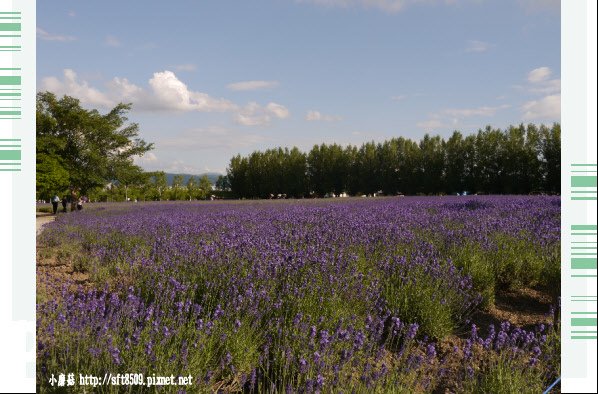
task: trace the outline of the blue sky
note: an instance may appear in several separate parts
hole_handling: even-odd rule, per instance
[[[231,156],[278,146],[295,146],[308,151],[316,143],[358,144],[401,136],[420,139],[426,132],[448,137],[456,129],[468,135],[489,124],[501,128],[520,123],[550,124],[560,120],[560,1],[548,0],[302,0],[203,1],[181,0],[169,3],[146,1],[95,1],[57,0],[37,2],[37,89],[78,97],[86,107],[107,110],[119,102],[134,103],[129,119],[140,124],[141,136],[157,148],[136,162],[146,169],[189,173],[224,172]]]

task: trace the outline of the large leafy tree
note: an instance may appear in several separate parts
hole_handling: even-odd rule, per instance
[[[133,158],[142,155],[153,148],[153,144],[146,142],[138,137],[139,127],[137,123],[129,123],[126,114],[131,108],[130,104],[118,104],[105,115],[96,110],[89,110],[82,107],[78,99],[67,96],[60,98],[49,92],[41,92],[37,94],[36,113],[36,128],[38,169],[37,184],[38,193],[46,193],[51,189],[62,187],[67,184],[85,194],[112,181],[119,181],[128,185],[141,172],[140,168],[134,165]]]

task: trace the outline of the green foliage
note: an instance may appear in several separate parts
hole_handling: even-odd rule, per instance
[[[219,175],[215,183],[215,186],[218,191],[230,191],[230,182],[227,176]]]
[[[561,294],[561,253],[560,244],[552,248],[542,255],[544,264],[540,276],[541,280],[540,283],[549,294],[550,294],[555,305],[559,303],[558,299]]]
[[[542,374],[537,369],[524,366],[520,360],[513,360],[505,355],[501,355],[497,359],[492,361],[483,370],[478,372],[472,380],[466,381],[463,391],[465,393],[487,393],[500,394],[539,393],[543,392],[546,387]]]
[[[45,153],[39,153],[36,158],[36,183],[37,189],[36,191],[37,199],[49,200],[54,194],[62,195],[66,194],[69,184],[69,173],[64,167],[62,160],[58,156]]]
[[[546,339],[537,349],[537,358],[532,360],[529,354],[517,352],[513,348],[507,347],[497,350],[496,348],[487,352],[481,352],[479,348],[474,350],[477,366],[468,366],[470,369],[458,392],[467,393],[493,393],[504,394],[527,393],[541,393],[560,376],[561,342],[560,323],[558,317],[555,317],[555,325],[548,327],[545,333]]]
[[[209,179],[207,175],[204,175],[200,178],[198,186],[199,192],[199,198],[203,199],[208,198],[211,194],[212,188],[212,184]]]
[[[489,263],[487,255],[477,244],[468,244],[460,247],[456,247],[452,254],[452,261],[458,267],[463,269],[466,274],[471,276],[475,290],[481,294],[483,298],[483,306],[487,307],[494,304],[495,300],[496,286],[496,274],[492,264]]]
[[[280,148],[254,152],[245,158],[239,155],[232,158],[227,169],[227,176],[232,191],[237,197],[252,198],[266,198],[280,194],[295,197],[313,195],[321,197],[329,193],[372,194],[382,190],[385,194],[393,195],[399,192],[407,194],[435,194],[460,193],[464,191],[497,194],[525,194],[542,191],[556,193],[560,192],[560,124],[555,124],[551,127],[521,124],[504,130],[488,127],[464,138],[457,130],[447,141],[438,136],[426,135],[418,142],[403,138],[393,138],[382,143],[368,142],[359,147],[321,144],[315,146],[306,154],[296,149]]]
[[[141,172],[140,168],[133,164],[133,157],[142,155],[154,147],[138,137],[139,127],[135,123],[127,124],[126,114],[132,107],[128,104],[119,104],[106,114],[101,114],[96,110],[88,110],[83,108],[78,100],[68,96],[58,99],[53,93],[41,92],[37,94],[36,113],[37,192],[44,195],[52,188],[55,192],[64,191],[65,185],[79,190],[83,195],[110,182],[116,180],[129,185]]]
[[[267,198],[273,195],[284,193],[291,197],[302,197],[308,193],[307,172],[307,163],[305,154],[301,153],[297,148],[287,149],[278,148],[260,152],[254,152],[248,157],[235,156],[231,160],[227,173],[228,182],[232,191],[237,197],[258,198]]]
[[[555,301],[560,293],[560,247],[556,246],[552,249],[541,248],[531,240],[496,233],[491,239],[489,246],[485,247],[472,242],[466,242],[462,244],[453,245],[449,253],[454,264],[472,277],[474,287],[483,297],[484,306],[494,305],[496,291],[500,289],[512,289],[538,285],[549,290]]]
[[[419,332],[434,338],[443,338],[452,333],[459,323],[456,318],[460,300],[455,289],[455,294],[447,293],[445,287],[441,286],[441,280],[432,277],[419,268],[418,272],[410,271],[410,278],[405,279],[398,274],[387,279],[383,288],[383,295],[391,311],[403,321],[415,322],[419,324]]]

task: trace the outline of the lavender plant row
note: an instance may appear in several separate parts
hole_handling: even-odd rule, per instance
[[[552,289],[560,279],[560,198],[552,197],[449,197],[441,198],[390,198],[374,200],[201,203],[164,203],[112,205],[58,217],[41,235],[39,242],[89,276],[89,284],[76,288],[70,283],[57,283],[52,275],[38,278],[41,287],[54,297],[40,297],[38,304],[38,382],[57,369],[81,373],[128,372],[194,375],[193,391],[299,392],[340,391],[371,392],[432,391],[443,383],[445,357],[439,353],[442,341],[470,330],[472,312],[491,305],[498,290],[520,286],[534,286]],[[486,343],[476,334],[454,350],[466,360],[455,374],[474,380],[483,368],[473,364],[473,353],[498,354],[510,348],[509,358],[533,368],[544,368],[541,355],[547,329],[529,332],[505,326]]]

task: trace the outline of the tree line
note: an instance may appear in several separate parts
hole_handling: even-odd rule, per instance
[[[173,177],[171,182],[168,182],[167,175],[162,171],[157,171],[153,172],[143,172],[134,184],[122,184],[117,180],[108,184],[102,188],[97,188],[89,193],[89,198],[93,201],[163,201],[186,200],[203,200],[208,199],[213,196],[221,198],[225,193],[221,186],[221,175],[219,178],[215,189],[207,175],[199,176],[191,176],[185,183],[183,175],[178,174]]]
[[[405,194],[409,195],[424,194],[429,195],[467,193],[505,194],[560,193],[560,124],[556,123],[551,126],[529,124],[510,127],[504,130],[488,127],[473,134],[465,136],[457,130],[447,139],[427,134],[419,141],[398,137],[380,143],[368,142],[360,146],[331,144],[316,145],[308,152],[302,152],[297,148],[278,148],[254,152],[246,156],[237,155],[232,158],[227,169],[227,180],[234,196],[241,198],[266,198],[282,194],[297,198],[310,196],[321,197],[330,193],[339,194],[344,192],[350,195],[371,194],[381,192],[388,195]]]
[[[221,176],[213,189],[209,179],[191,177],[184,185],[182,177],[175,177],[169,186],[164,172],[144,172],[132,159],[153,149],[153,145],[139,138],[139,125],[128,122],[126,115],[131,108],[130,104],[119,104],[105,114],[83,108],[76,98],[66,96],[59,98],[47,91],[37,94],[36,122],[37,198],[47,200],[54,194],[65,195],[72,191],[89,196],[94,200],[175,200],[204,199],[212,195],[242,198],[266,198],[278,195],[290,197],[320,197],[330,193],[339,194],[344,192],[352,195],[381,193],[388,194],[450,194],[459,193],[526,194],[533,192],[559,193],[560,189],[560,124],[556,123],[551,127],[531,125],[512,126],[505,130],[488,127],[466,137],[456,130],[447,140],[437,136],[426,135],[419,141],[398,137],[380,143],[368,142],[360,146],[331,144],[316,145],[307,153],[295,148],[279,148],[253,152],[247,156],[236,155],[230,161],[226,176]]]

